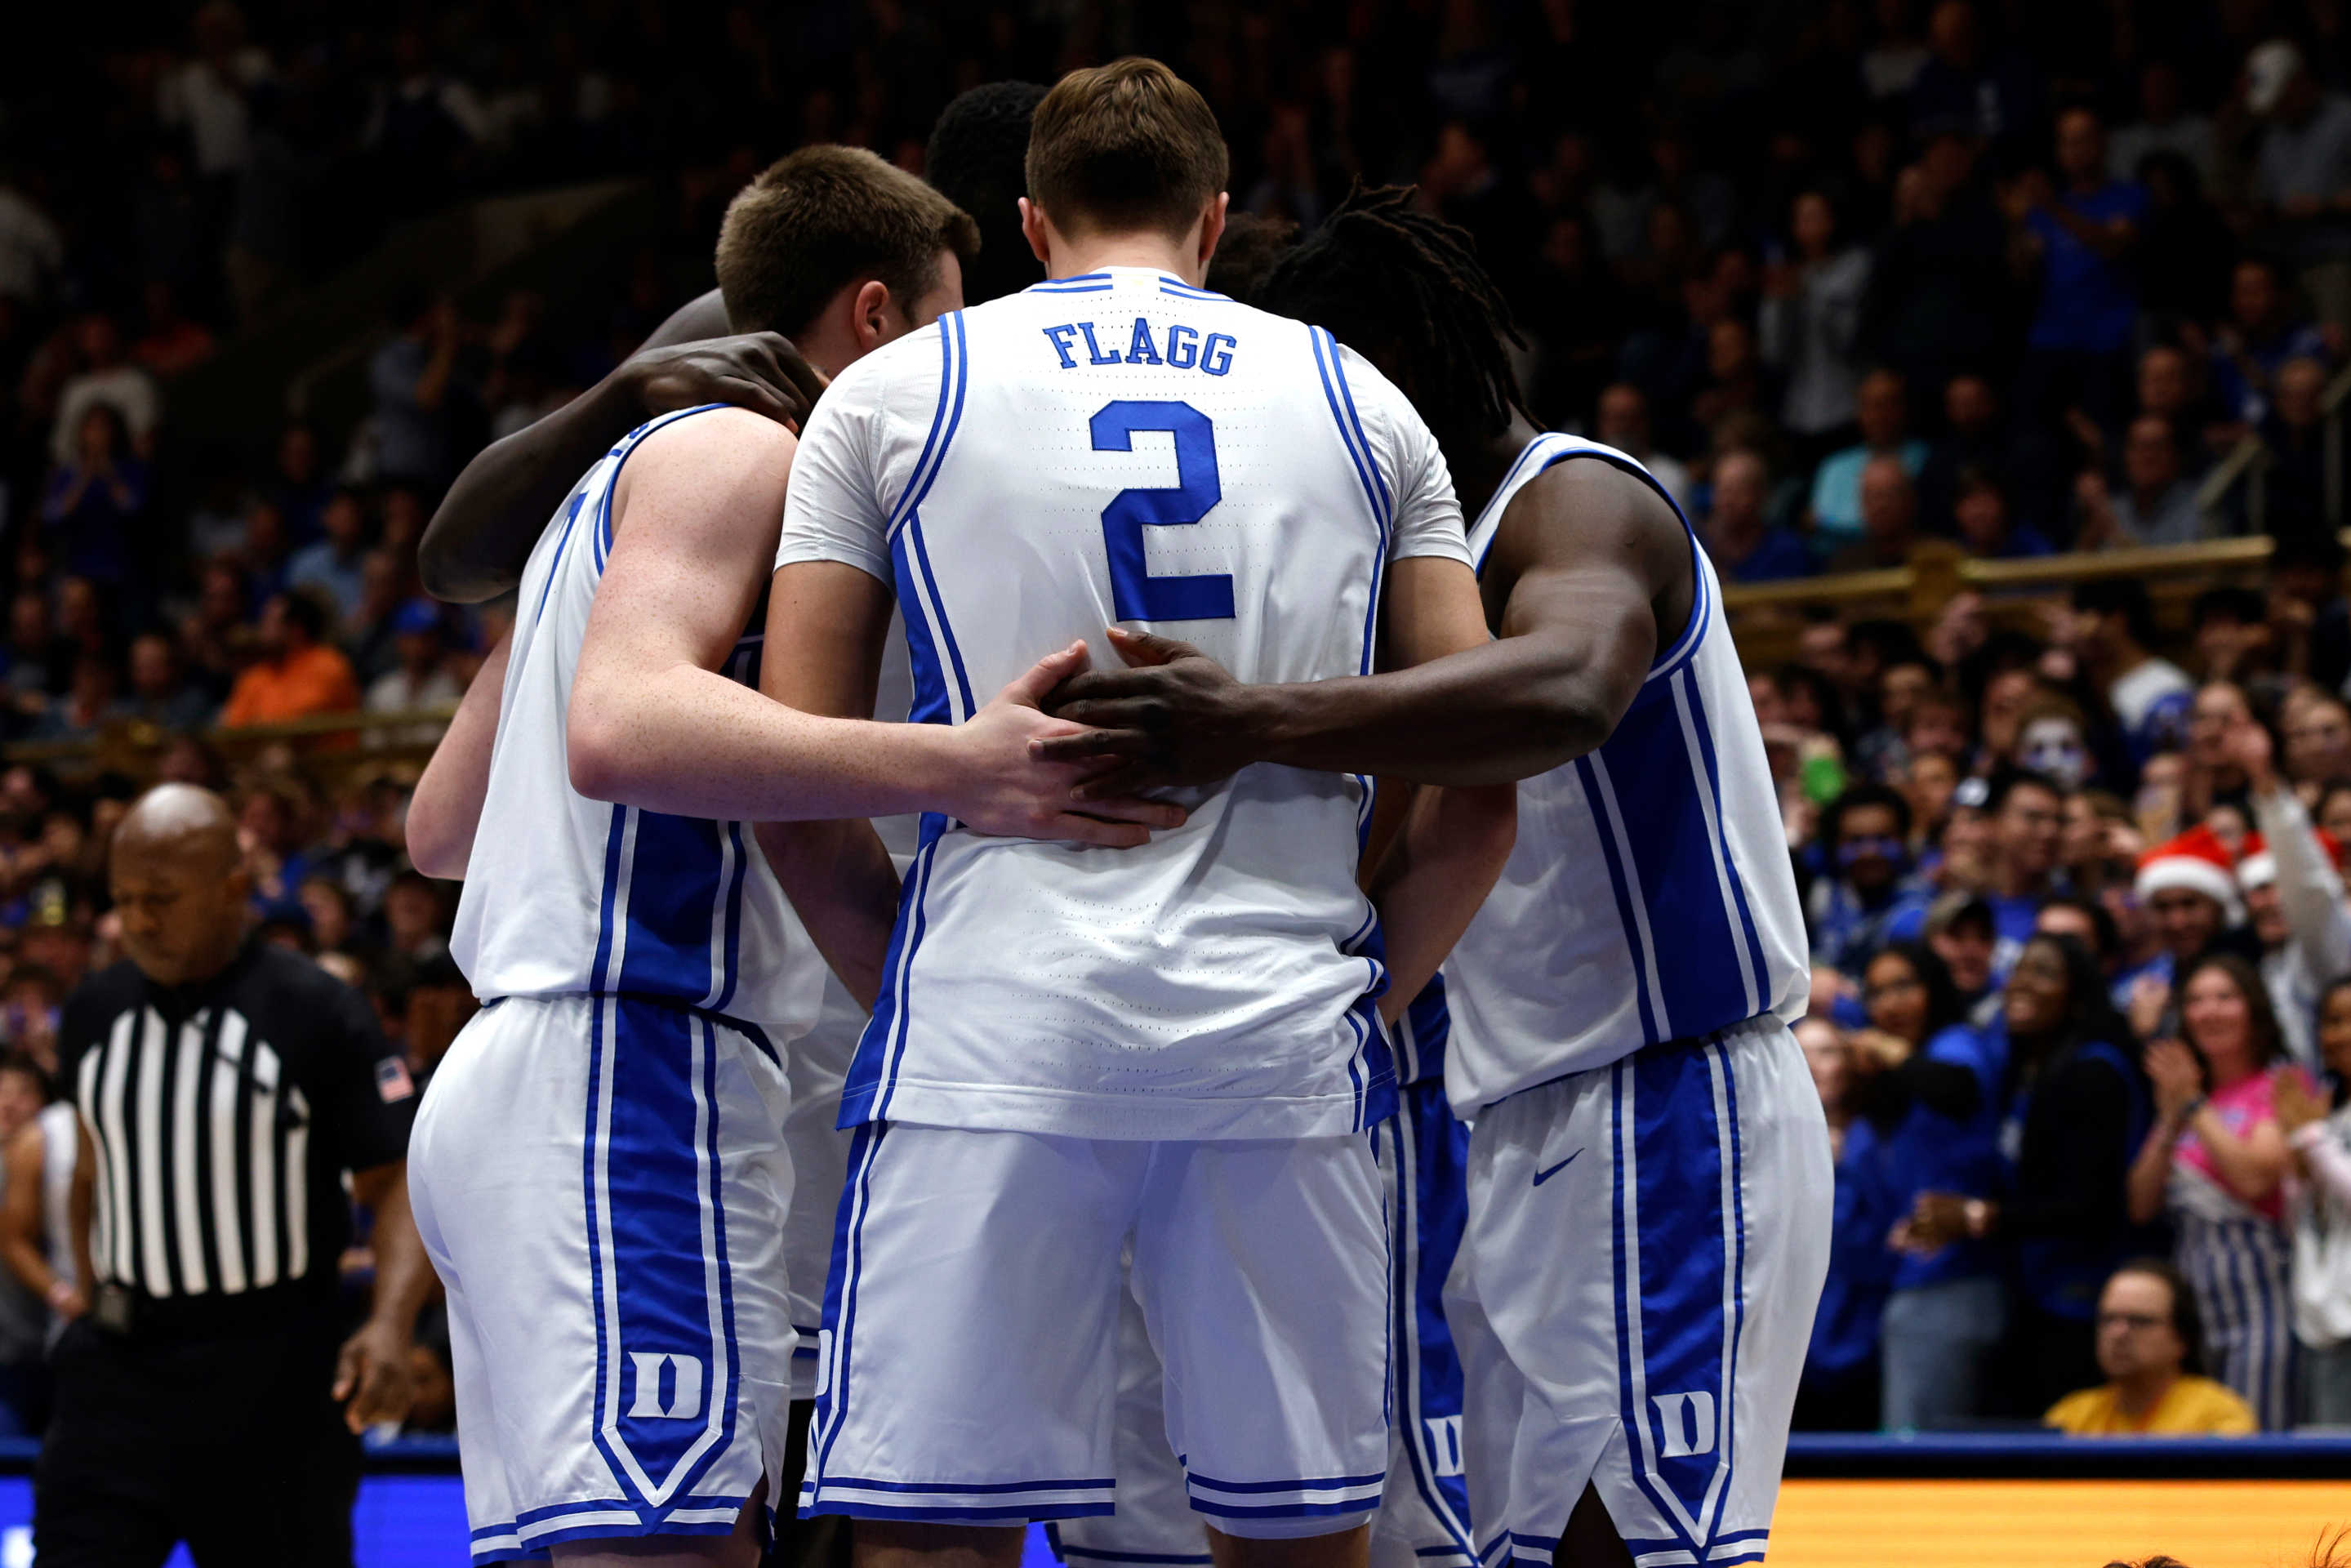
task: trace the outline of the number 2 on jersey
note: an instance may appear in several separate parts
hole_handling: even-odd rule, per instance
[[[1094,451],[1131,451],[1135,432],[1165,432],[1173,436],[1179,478],[1174,486],[1139,486],[1123,489],[1101,514],[1117,620],[1167,621],[1234,618],[1233,581],[1229,574],[1153,576],[1148,570],[1144,528],[1197,524],[1222,498],[1211,419],[1186,402],[1173,401],[1119,400],[1107,404],[1089,422]]]

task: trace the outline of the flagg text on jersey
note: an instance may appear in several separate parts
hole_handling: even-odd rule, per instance
[[[1203,336],[1196,329],[1180,322],[1165,323],[1155,339],[1152,321],[1137,315],[1122,348],[1120,329],[1113,322],[1099,329],[1092,320],[1044,327],[1041,330],[1058,354],[1061,369],[1078,368],[1080,349],[1087,355],[1085,362],[1096,367],[1120,363],[1161,366],[1181,370],[1196,369],[1208,375],[1222,376],[1228,371],[1238,340],[1230,333],[1210,332]]]

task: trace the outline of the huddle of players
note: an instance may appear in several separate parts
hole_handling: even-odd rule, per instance
[[[1247,306],[1203,287],[1225,221],[1225,147],[1206,103],[1154,61],[1070,75],[1035,107],[1019,214],[1047,281],[960,310],[978,235],[969,215],[870,154],[808,148],[768,170],[729,209],[716,263],[728,324],[789,339],[831,384],[805,420],[787,376],[707,371],[782,361],[773,339],[737,339],[666,383],[710,397],[631,430],[581,476],[528,549],[516,632],[475,685],[412,808],[412,852],[466,882],[455,948],[487,1007],[452,1050],[421,1112],[411,1163],[420,1227],[447,1287],[475,1562],[656,1543],[679,1561],[744,1561],[789,1469],[804,1514],[855,1517],[858,1556],[1016,1560],[1027,1521],[1053,1521],[1065,1554],[1118,1561],[1743,1563],[1761,1559],[1826,1243],[1827,1141],[1789,1020],[1804,1006],[1803,934],[1755,722],[1703,553],[1663,492],[1625,455],[1526,423],[1501,346],[1509,314],[1457,233],[1373,192],[1272,264]],[[1086,668],[1096,633],[1125,668]]]

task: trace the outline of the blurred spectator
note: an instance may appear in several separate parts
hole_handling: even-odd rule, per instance
[[[1920,536],[1917,526],[1916,493],[1905,462],[1899,455],[1886,455],[1871,457],[1860,471],[1858,486],[1861,527],[1860,537],[1838,550],[1828,561],[1828,570],[1839,572],[1892,568],[1906,564]]]
[[[146,466],[133,454],[121,413],[110,403],[99,402],[89,404],[82,413],[71,458],[53,470],[43,503],[41,518],[45,533],[52,537],[66,571],[120,589],[133,577],[150,493]]]
[[[1954,524],[1959,541],[1970,555],[1989,559],[2036,557],[2054,553],[2054,547],[2038,530],[2011,517],[2009,495],[1999,477],[1983,468],[1967,468],[1958,476]]]
[[[2006,199],[2019,265],[2037,277],[2037,297],[2017,401],[2027,420],[2038,421],[2077,406],[2103,429],[2118,429],[2124,417],[2129,352],[2137,320],[2137,300],[2129,264],[2147,207],[2146,191],[2135,182],[2109,176],[2103,125],[2094,110],[2075,107],[2057,119],[2055,156],[2063,188],[2054,191],[2037,169],[2019,177]]]
[[[2003,1124],[2015,1128],[2007,1191],[1997,1201],[1928,1191],[1914,1200],[1906,1244],[1923,1249],[1964,1239],[2005,1238],[2018,1281],[2016,1343],[2027,1398],[2041,1406],[2091,1380],[2095,1374],[2093,1316],[2101,1283],[2132,1242],[2124,1179],[2148,1116],[2127,1026],[2114,1013],[2093,956],[2071,939],[2036,936],[2020,956],[2003,998],[2000,1022],[2008,1041]]]
[[[369,380],[373,400],[377,474],[386,480],[421,483],[437,487],[455,472],[456,423],[453,408],[461,327],[455,305],[446,298],[409,292],[395,301],[392,319],[397,333],[370,361]]]
[[[186,678],[177,650],[168,637],[152,632],[134,638],[130,649],[130,691],[120,706],[123,716],[177,734],[207,727],[215,706]]]
[[[210,0],[196,11],[191,28],[195,57],[167,70],[158,84],[157,116],[163,124],[183,129],[189,134],[199,171],[207,178],[231,175],[243,167],[248,157],[248,94],[270,75],[267,55],[247,42],[243,15],[230,0]]]
[[[1857,347],[1870,272],[1870,257],[1865,248],[1840,244],[1835,209],[1825,192],[1812,189],[1795,197],[1788,227],[1792,256],[1766,266],[1761,319],[1762,353],[1786,378],[1781,423],[1798,439],[1806,460],[1817,460],[1831,444],[1852,425],[1861,371]]]
[[[2213,954],[2182,968],[2179,981],[2182,1038],[2150,1042],[2143,1059],[2154,1089],[2157,1119],[2131,1168],[2129,1186],[2131,1218],[2142,1225],[2168,1216],[2176,1229],[2175,1258],[2193,1288],[2219,1377],[2252,1406],[2263,1430],[2283,1429],[2291,1419],[2291,1293],[2282,1187],[2290,1152],[2271,1100],[2278,1077],[2300,1071],[2286,1062],[2283,1041],[2260,977],[2241,957]]]
[[[440,609],[429,601],[419,599],[404,602],[392,619],[399,665],[372,682],[367,689],[363,706],[371,714],[397,714],[444,708],[453,710],[464,695],[464,686],[447,665]],[[368,744],[431,747],[438,738],[443,726],[427,724],[393,730],[371,730]]]
[[[1896,459],[1907,479],[1915,480],[1928,457],[1925,443],[1907,436],[1906,389],[1901,377],[1890,371],[1879,371],[1862,379],[1854,403],[1861,440],[1823,460],[1815,475],[1809,502],[1814,553],[1829,557],[1860,539],[1865,531],[1863,473],[1875,458]]]
[[[2268,412],[2273,378],[2289,360],[2320,360],[2326,352],[2325,340],[2317,328],[2294,320],[2290,300],[2275,264],[2255,256],[2239,261],[2232,275],[2228,315],[2213,334],[2210,368],[2212,399],[2224,417],[2250,425],[2258,424]]]
[[[1823,810],[1818,828],[1824,869],[1813,881],[1807,899],[1807,920],[1813,936],[1813,962],[1855,975],[1888,939],[1887,926],[1896,922],[1923,923],[1926,895],[1905,885],[1911,858],[1909,841],[1913,817],[1908,802],[1884,784],[1860,783],[1849,788]]]
[[[28,738],[42,741],[89,741],[95,739],[108,724],[124,716],[117,701],[118,677],[112,660],[105,654],[84,653],[77,659],[68,692],[63,699],[52,704],[31,728]]]
[[[2098,1300],[2095,1355],[2104,1384],[2069,1395],[2049,1408],[2044,1424],[2075,1436],[2243,1436],[2260,1429],[2251,1408],[2231,1389],[2200,1375],[2201,1346],[2195,1295],[2178,1270],[2159,1260],[2142,1260],[2126,1265],[2109,1279]]]
[[[2001,1190],[1994,1109],[2004,1069],[2005,1038],[1980,1032],[1965,1022],[1963,999],[1942,961],[1923,943],[1899,942],[1876,955],[1863,973],[1870,1027],[1902,1043],[1900,1065],[1886,1076],[1872,1110],[1892,1213],[1905,1217],[1920,1193],[1936,1192],[1982,1202]],[[1884,1354],[1881,1425],[1889,1431],[1950,1427],[1985,1412],[1992,1358],[2006,1331],[2007,1303],[1996,1257],[1988,1248],[1969,1240],[1914,1243],[1897,1229],[1896,1263],[1881,1329]]]
[[[79,448],[88,412],[95,404],[108,405],[119,414],[128,435],[127,451],[145,454],[161,413],[160,397],[148,372],[126,361],[115,319],[102,312],[94,311],[83,316],[75,327],[74,340],[81,368],[62,384],[50,438],[50,455],[60,466],[72,463]]]
[[[0,162],[0,297],[26,305],[42,304],[65,262],[64,237],[57,225],[19,182],[11,167]]]
[[[2331,1096],[2323,1099],[2293,1075],[2280,1078],[2273,1091],[2273,1107],[2295,1156],[2289,1176],[2290,1207],[2294,1221],[2293,1276],[2295,1328],[2303,1362],[2304,1418],[2308,1425],[2325,1427],[2351,1427],[2351,975],[2330,983],[2319,1009],[2317,1033],[2325,1067],[2332,1080]]]
[[[2259,834],[2248,841],[2235,873],[2261,951],[2260,968],[2288,1054],[2307,1070],[2319,1067],[2314,1028],[2320,992],[2331,977],[2351,972],[2351,919],[2333,852],[2318,838],[2300,800],[2284,786],[2273,767],[2271,737],[2259,724],[2247,723],[2231,737],[2231,749],[2248,779],[2248,797]],[[2341,705],[2319,698],[2340,723]],[[2351,742],[2351,726],[2340,738]]]
[[[1938,130],[2018,148],[2029,146],[2042,120],[2037,85],[2022,61],[2009,56],[1993,57],[1984,45],[1975,9],[1967,0],[1940,0],[1930,13],[1928,26],[1929,57],[1921,68],[1909,93],[1913,123],[1924,131]]]
[[[144,330],[133,346],[133,358],[154,377],[168,380],[211,358],[216,343],[209,329],[182,314],[175,289],[170,281],[157,277],[147,282],[144,292],[145,315]]]
[[[1959,475],[1970,468],[2000,475],[2010,464],[2010,446],[1995,392],[1987,378],[1970,373],[1952,377],[1943,390],[1944,429],[1928,446],[1928,455],[1917,476],[1922,526],[1929,531],[1949,536],[1956,533],[1955,517]]]
[[[2206,536],[2207,522],[2199,507],[2196,488],[2186,480],[2172,428],[2161,417],[2143,413],[2127,425],[2123,453],[2124,488],[2113,492],[2095,467],[2083,471],[2075,493],[2081,510],[2076,548],[2095,549],[2108,545],[2168,545],[2192,542]]]
[[[2327,465],[2323,397],[2327,379],[2326,367],[2316,358],[2298,356],[2285,361],[2275,371],[2269,405],[2257,428],[2270,458],[2265,480],[2272,516],[2301,527],[2324,516]]]
[[[2254,47],[2246,59],[2246,107],[2268,121],[2254,164],[2252,194],[2267,214],[2289,224],[2295,262],[2325,321],[2339,328],[2351,323],[2351,99],[2325,89],[2308,68],[2298,47],[2282,38]]]
[[[1793,1423],[1797,1430],[1875,1431],[1879,1418],[1879,1339],[1882,1313],[1895,1263],[1886,1239],[1896,1216],[1886,1190],[1874,1132],[1856,1111],[1857,1050],[1845,1032],[1823,1018],[1801,1019],[1793,1028],[1818,1091],[1830,1134],[1835,1173],[1830,1262],[1809,1345]]]
[[[2136,176],[2147,188],[2148,204],[2135,256],[2146,329],[2160,333],[2188,335],[2219,316],[2226,305],[2238,239],[2208,195],[2208,183],[2182,153],[2158,150],[2136,165]]]
[[[327,614],[316,601],[298,592],[275,595],[264,609],[258,639],[264,654],[238,676],[220,721],[229,727],[271,723],[359,708],[360,695],[350,663],[340,651],[324,641]]]
[[[311,542],[322,532],[321,516],[337,493],[321,476],[316,433],[305,424],[290,424],[278,436],[271,471],[260,486],[261,495],[280,513],[291,539],[305,543]]]
[[[366,549],[365,519],[357,497],[348,490],[337,490],[328,501],[319,517],[322,538],[289,557],[285,579],[289,589],[320,593],[333,607],[339,623],[349,623],[359,612],[364,590],[361,562]]]
[[[32,1287],[13,1269],[0,1270],[0,1431],[19,1438],[37,1436],[46,1424],[49,1396],[46,1353],[49,1343],[50,1308],[42,1290]],[[17,1051],[0,1051],[0,1148],[5,1148],[38,1118],[50,1098],[47,1075],[31,1058]],[[0,1184],[0,1205],[7,1202],[4,1184]],[[13,1161],[6,1175],[16,1176]]]
[[[2134,761],[2142,763],[2157,751],[2174,749],[2183,741],[2194,689],[2184,671],[2154,653],[2158,638],[2151,601],[2143,583],[2134,579],[2117,578],[2078,583],[2070,597],[2074,618],[2072,636],[2086,673],[2098,686],[2131,748]]]
[[[2185,159],[2199,181],[2210,182],[2216,169],[2215,143],[2210,118],[2188,108],[2180,68],[2168,59],[2155,59],[2141,68],[2137,86],[2138,118],[2115,130],[2108,146],[2108,169],[2114,180],[2137,180],[2147,157],[2168,152]]]
[[[1688,470],[1673,457],[1652,447],[1648,400],[1639,388],[1625,382],[1606,387],[1599,395],[1594,438],[1632,456],[1645,465],[1686,514],[1692,509],[1692,486]]]
[[[1769,473],[1761,455],[1744,449],[1729,452],[1717,460],[1708,494],[1710,504],[1701,532],[1709,557],[1725,580],[1742,583],[1778,580],[1810,575],[1814,566],[1803,540],[1790,530],[1774,525],[1768,519]]]

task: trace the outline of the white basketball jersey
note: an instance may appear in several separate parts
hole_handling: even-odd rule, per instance
[[[584,476],[536,547],[522,580],[488,781],[452,938],[452,952],[482,999],[580,993],[638,995],[706,1010],[789,1040],[805,1030],[817,1012],[823,969],[745,822],[685,818],[589,800],[570,788],[566,723],[580,649],[612,540],[611,490],[629,455],[653,430],[705,410],[670,413],[631,433]],[[765,597],[722,671],[744,685],[758,684]]]
[[[1687,625],[1656,658],[1642,689],[1607,741],[1585,757],[1520,784],[1516,844],[1499,882],[1445,966],[1451,1026],[1446,1067],[1448,1098],[1463,1118],[1522,1088],[1611,1063],[1649,1043],[1702,1036],[1769,1011],[1792,1023],[1802,1016],[1809,992],[1808,946],[1779,806],[1740,662],[1721,612],[1719,580],[1691,531],[1695,591]],[[1481,570],[1507,506],[1521,487],[1552,465],[1576,456],[1614,463],[1671,498],[1635,460],[1614,449],[1566,434],[1543,434],[1528,444],[1471,529],[1471,547]]]
[[[1082,636],[1104,658],[1106,624],[1144,625],[1197,644],[1246,682],[1290,682],[1358,674],[1372,668],[1383,570],[1405,555],[1468,559],[1458,505],[1434,439],[1394,388],[1323,331],[1254,310],[1152,270],[1123,268],[1058,280],[948,318],[849,367],[817,406],[795,464],[778,561],[847,560],[893,586],[904,615],[919,720],[959,723],[1045,653]],[[935,815],[925,820],[878,1004],[844,1090],[843,1126],[876,1118],[1121,1139],[1296,1137],[1358,1130],[1394,1103],[1394,1070],[1370,1001],[1384,984],[1375,917],[1354,879],[1372,791],[1367,779],[1261,765],[1188,797],[1190,822],[1133,852],[986,838]]]

